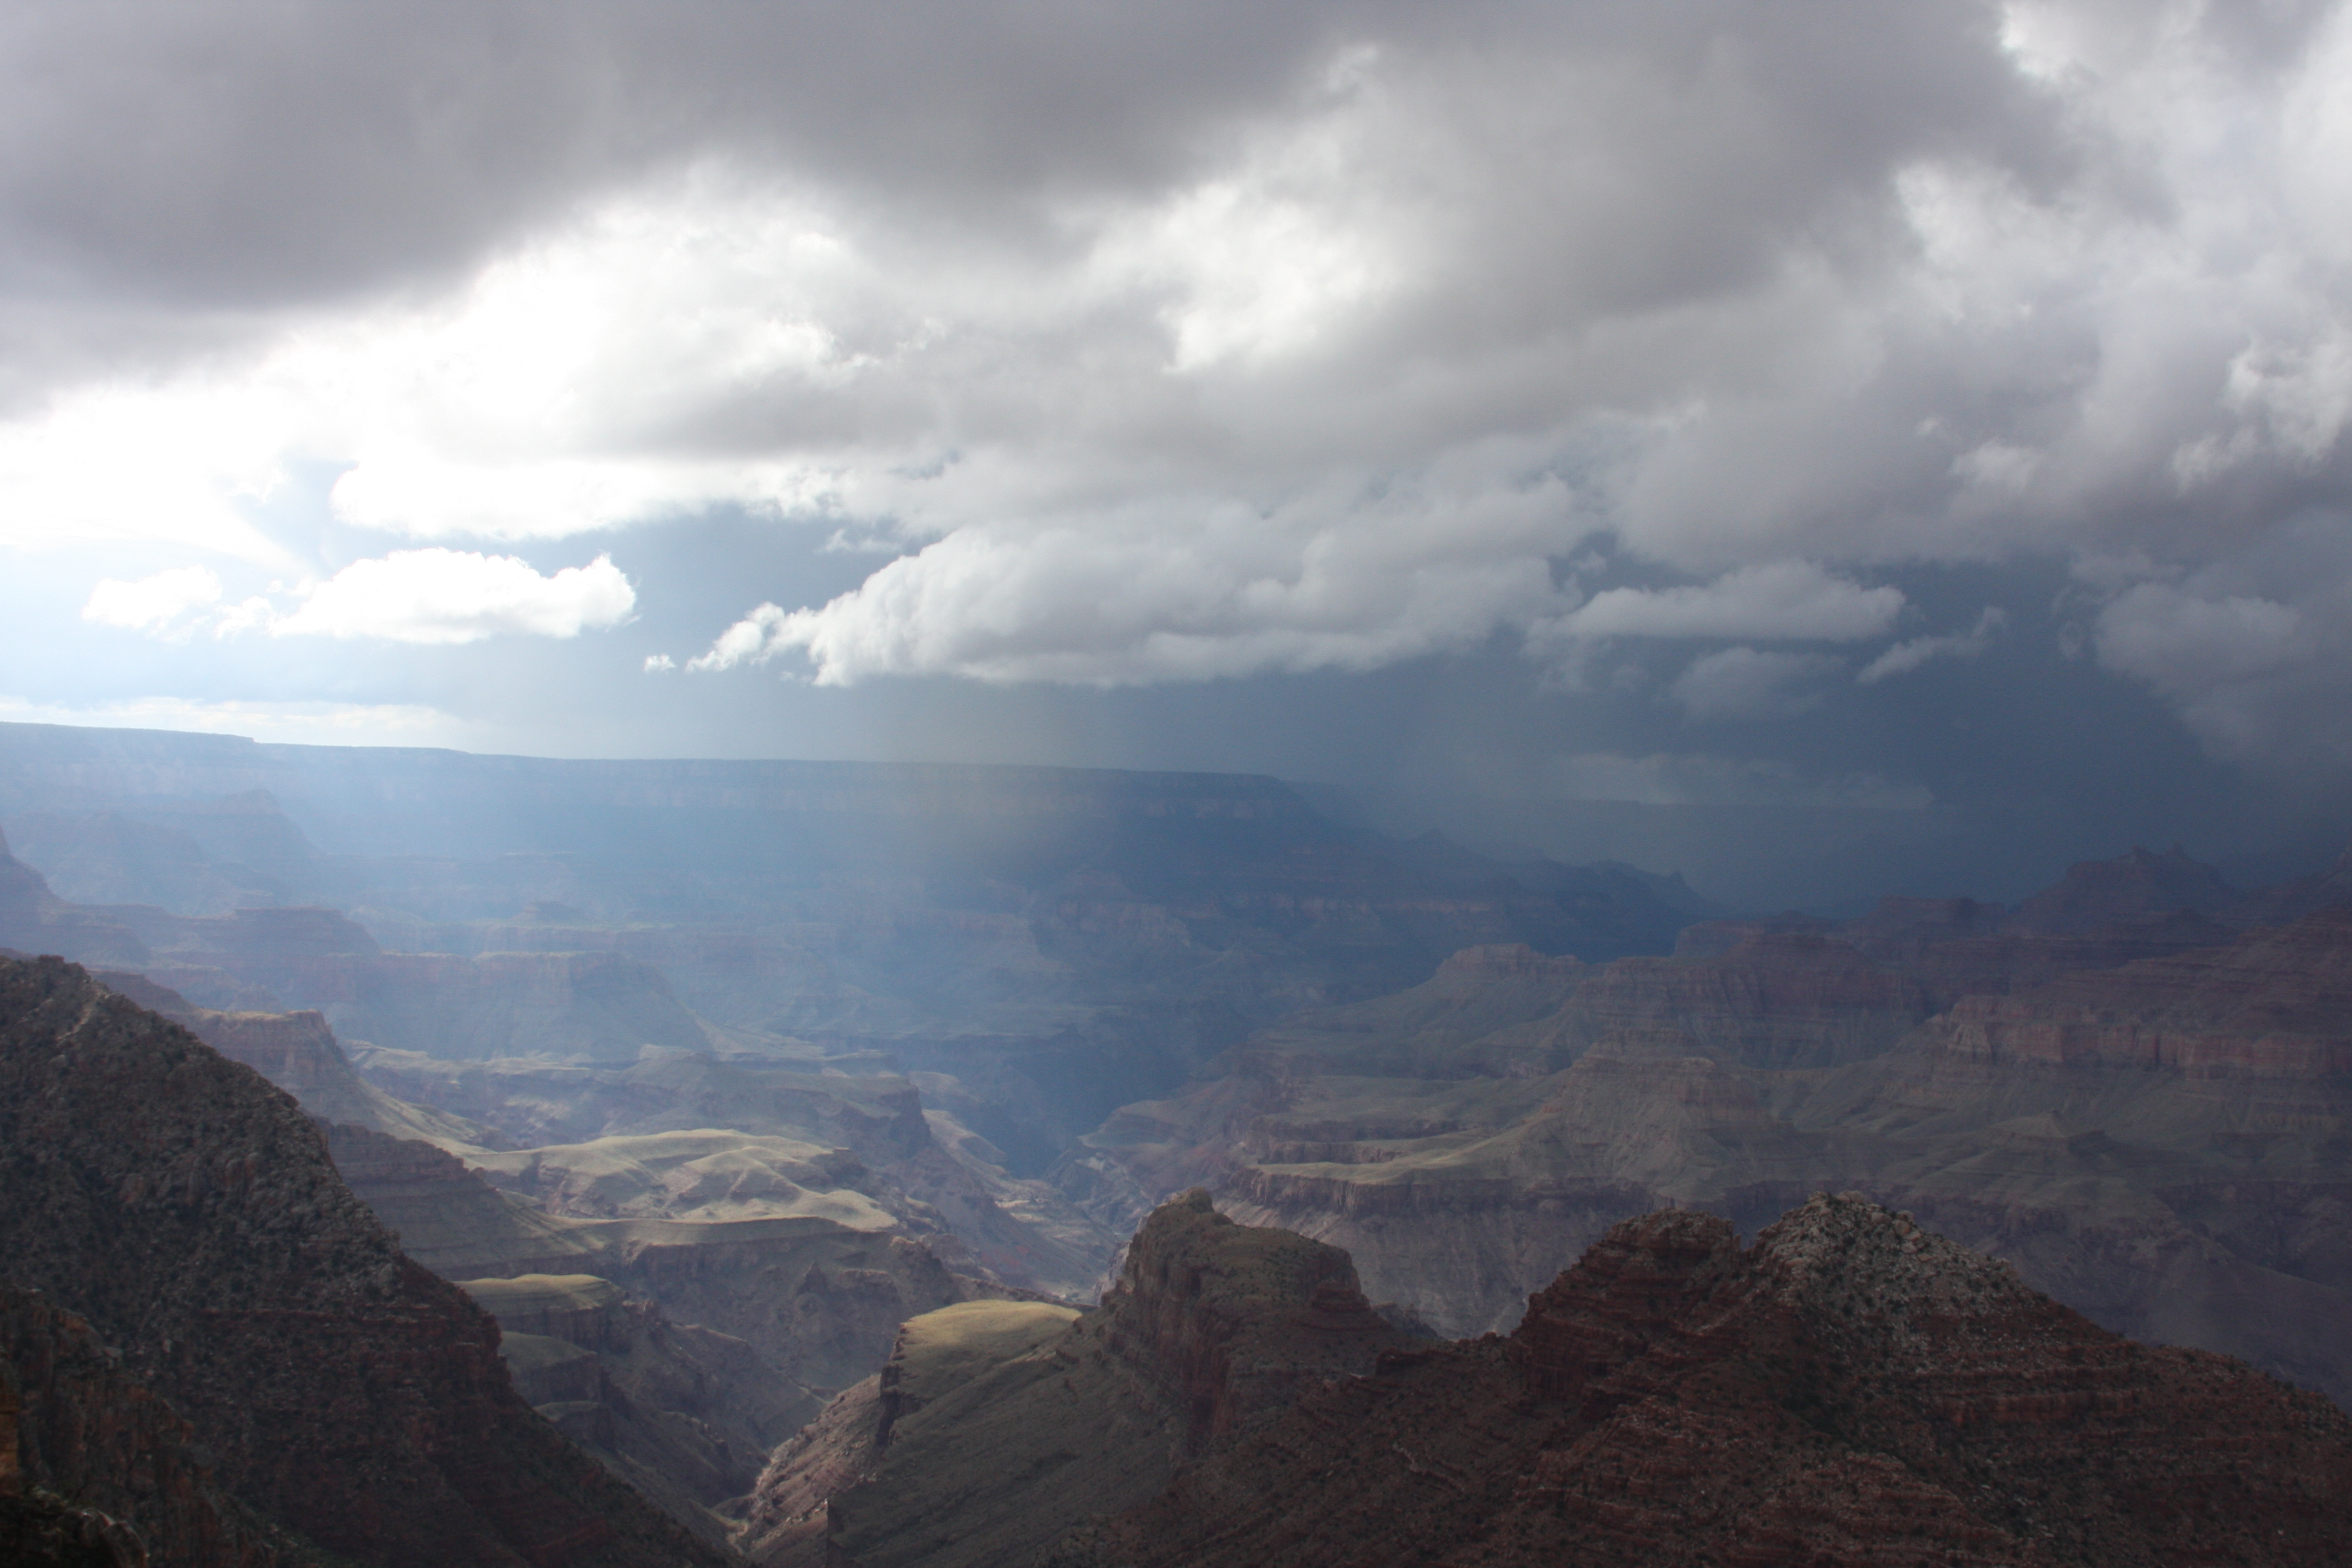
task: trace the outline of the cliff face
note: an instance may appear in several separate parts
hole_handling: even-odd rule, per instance
[[[1449,1334],[1509,1329],[1523,1296],[1623,1215],[1664,1205],[1701,1207],[1757,1225],[1812,1189],[1860,1189],[2015,1263],[2030,1280],[2120,1332],[2221,1350],[2352,1403],[2352,1345],[2336,1327],[2352,1309],[2352,1251],[2341,1216],[2352,1188],[2352,909],[2322,909],[2284,928],[2230,931],[2181,910],[2147,927],[2060,937],[2001,933],[2006,913],[1959,901],[1888,907],[1841,935],[1814,921],[1774,929],[1695,928],[1689,957],[1628,960],[1558,977],[1550,1001],[1515,977],[1466,963],[1415,993],[1289,1020],[1234,1054],[1228,1075],[1116,1115],[1056,1174],[1075,1196],[1129,1212],[1186,1180],[1210,1184],[1242,1220],[1291,1228],[1350,1250],[1370,1291],[1412,1304]],[[2044,968],[2004,970],[2000,988],[1921,1013],[1946,983],[1994,954],[2032,951]],[[2221,936],[2219,943],[2143,954],[2152,934]],[[1824,1050],[1843,1039],[1858,1058],[1809,1067],[1792,1043]]]
[[[497,1355],[497,1328],[457,1292],[412,1262],[335,1174],[320,1133],[290,1100],[179,1028],[105,991],[71,964],[0,963],[0,1258],[11,1283],[37,1288],[122,1349],[126,1369],[171,1404],[210,1452],[223,1489],[336,1552],[372,1563],[649,1564],[709,1560],[704,1551],[545,1426],[515,1395]]]
[[[2021,994],[1966,999],[1933,1032],[1934,1050],[2020,1065],[2177,1069],[2197,1077],[2231,1074],[2315,1079],[2352,1073],[2352,906],[2318,910],[2283,929],[2258,931],[2231,944],[2135,963],[2123,970],[2072,974]]]
[[[149,951],[134,931],[106,912],[76,907],[57,897],[38,872],[10,854],[5,837],[0,836],[0,947],[25,953],[62,952],[83,962],[134,963],[146,961]]]
[[[466,1281],[461,1288],[500,1321],[502,1353],[519,1392],[563,1433],[716,1547],[726,1546],[730,1512],[751,1492],[771,1450],[794,1433],[817,1406],[804,1390],[778,1377],[745,1341],[699,1326],[673,1322],[652,1302],[628,1300],[618,1288],[594,1276],[539,1276]]]
[[[974,1261],[1014,1287],[1075,1295],[1090,1289],[1118,1241],[1042,1184],[1007,1179],[1000,1165],[950,1152],[940,1131],[967,1145],[971,1135],[948,1123],[936,1130],[916,1083],[868,1058],[826,1058],[804,1047],[797,1056],[653,1052],[624,1068],[525,1060],[459,1063],[374,1048],[353,1047],[371,1086],[465,1122],[479,1117],[506,1149],[467,1151],[465,1155],[496,1184],[559,1215],[591,1219],[667,1218],[708,1222],[803,1216],[829,1218],[853,1229],[899,1228],[967,1270]]]
[[[459,1061],[531,1055],[593,1061],[634,1062],[644,1048],[700,1050],[709,1041],[661,973],[639,959],[611,952],[446,954],[382,952],[365,932],[330,910],[246,910],[218,922],[172,918],[133,922],[150,927],[142,973],[221,1011],[310,1010],[321,1014],[343,1035],[391,1048],[424,1048]],[[286,917],[330,917],[341,930]]]
[[[1131,1243],[1122,1278],[1090,1326],[1106,1351],[1157,1382],[1186,1419],[1186,1444],[1198,1448],[1289,1403],[1305,1382],[1362,1369],[1399,1336],[1368,1304],[1346,1253],[1281,1230],[1241,1226],[1215,1211],[1207,1192],[1196,1189],[1155,1212]]]
[[[58,1563],[141,1563],[149,1568],[299,1568],[313,1556],[221,1492],[192,1427],[122,1367],[85,1322],[37,1292],[0,1285],[0,1562],[31,1564],[46,1553]]]
[[[884,1226],[862,1229],[817,1215],[708,1221],[646,1219],[582,1220],[557,1216],[499,1191],[444,1150],[355,1128],[329,1129],[332,1154],[353,1189],[400,1237],[405,1253],[444,1278],[471,1281],[540,1274],[594,1274],[659,1307],[672,1321],[712,1329],[747,1342],[788,1399],[834,1391],[866,1375],[886,1357],[898,1324],[914,1315],[973,1297],[1003,1294],[1003,1287],[952,1271],[923,1243]]]
[[[402,1101],[364,1081],[354,1069],[323,1016],[312,1010],[286,1014],[246,1011],[225,1012],[193,1006],[184,996],[137,973],[100,969],[94,975],[111,991],[191,1030],[225,1057],[254,1068],[276,1086],[295,1096],[309,1114],[320,1121],[364,1127],[394,1136],[499,1146],[505,1141],[494,1130]]]
[[[1727,1222],[1671,1211],[1624,1223],[1541,1293],[1511,1339],[1426,1347],[1383,1356],[1376,1376],[1315,1384],[1287,1411],[1186,1467],[1157,1500],[1063,1543],[1056,1564],[1569,1564],[1601,1563],[2150,1564],[2199,1561],[2322,1564],[2352,1551],[2352,1521],[2339,1503],[2352,1479],[2352,1420],[2326,1403],[2217,1356],[2133,1345],[2023,1288],[2011,1272],[1860,1198],[1816,1196],[1739,1250]]]
[[[1800,1119],[1943,1136],[2031,1115],[2059,1116],[2077,1132],[2099,1131],[2126,1143],[2196,1153],[2243,1178],[2342,1181],[2348,1177],[2343,1139],[2352,1125],[2352,907],[2321,910],[2284,929],[2258,929],[2226,945],[2071,976],[2015,994],[1968,998],[1881,1058],[1818,1089],[1799,1110]]]
[[[778,1451],[761,1479],[740,1545],[758,1562],[779,1568],[823,1563],[955,1565],[1024,1562],[1087,1516],[1141,1501],[1167,1481],[1180,1460],[1271,1420],[1322,1380],[1368,1373],[1381,1352],[1406,1342],[1365,1301],[1344,1254],[1287,1233],[1240,1226],[1215,1212],[1205,1193],[1194,1192],[1159,1209],[1135,1237],[1118,1285],[1091,1314],[1034,1304],[974,1303],[909,1321],[881,1374],[840,1397],[802,1435]]]

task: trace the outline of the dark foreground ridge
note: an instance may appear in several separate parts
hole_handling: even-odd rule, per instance
[[[156,1567],[319,1561],[314,1546],[356,1563],[520,1568],[653,1568],[720,1561],[565,1440],[520,1399],[499,1356],[497,1325],[456,1289],[411,1261],[333,1171],[320,1133],[290,1098],[183,1030],[100,987],[75,964],[0,960],[0,1285],[7,1286],[5,1358],[31,1458],[83,1496],[112,1500]],[[102,1368],[86,1352],[90,1332],[109,1351]]]
[[[2352,1559],[2352,1419],[2327,1401],[2221,1355],[2136,1344],[2023,1287],[2009,1266],[1968,1251],[1857,1195],[1817,1195],[1741,1247],[1724,1219],[1670,1209],[1622,1223],[1538,1295],[1515,1334],[1439,1343],[1381,1330],[1336,1249],[1222,1220],[1197,1192],[1158,1210],[1139,1236],[1124,1281],[1101,1310],[1067,1324],[951,1325],[917,1318],[883,1377],[844,1396],[772,1467],[746,1546],[764,1563],[923,1568],[968,1561],[966,1525],[992,1532],[987,1562],[1070,1568],[1601,1564],[1778,1565],[2337,1564]],[[1025,1530],[1010,1529],[1001,1503],[1017,1494],[1058,1500]]]

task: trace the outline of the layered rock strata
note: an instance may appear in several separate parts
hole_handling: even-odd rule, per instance
[[[114,1568],[310,1568],[317,1558],[221,1491],[193,1428],[125,1368],[83,1321],[36,1291],[0,1285],[0,1561],[15,1565],[83,1563]]]
[[[1055,1568],[1317,1564],[1884,1564],[2329,1563],[2352,1552],[2352,1418],[2323,1401],[2217,1355],[2135,1345],[2024,1288],[2006,1266],[1969,1253],[1861,1198],[1816,1196],[1740,1249],[1725,1220],[1670,1211],[1622,1224],[1531,1302],[1513,1336],[1390,1352],[1371,1376],[1311,1384],[1289,1408],[1182,1468],[1155,1500],[1065,1540],[1049,1556]]]
[[[320,1132],[290,1099],[184,1030],[110,994],[70,963],[0,962],[0,1263],[10,1283],[38,1289],[121,1350],[126,1369],[172,1405],[209,1452],[222,1489],[333,1552],[365,1563],[667,1564],[718,1559],[549,1428],[516,1394],[497,1352],[497,1326],[454,1289],[411,1261],[335,1173]]]
[[[1088,1516],[1140,1502],[1162,1487],[1182,1460],[1270,1419],[1323,1380],[1368,1373],[1382,1351],[1409,1342],[1367,1305],[1344,1254],[1286,1233],[1237,1226],[1198,1191],[1158,1210],[1133,1240],[1119,1283],[1097,1310],[1083,1316],[1047,1304],[974,1303],[910,1321],[883,1373],[836,1399],[806,1431],[779,1450],[761,1479],[739,1545],[762,1564],[947,1565],[1024,1563]]]
[[[1055,1179],[1108,1219],[1192,1181],[1208,1184],[1247,1223],[1286,1226],[1349,1249],[1370,1291],[1412,1304],[1447,1333],[1508,1330],[1524,1296],[1622,1215],[1664,1205],[1704,1207],[1751,1227],[1820,1187],[1860,1189],[2015,1263],[2030,1280],[2120,1332],[2231,1352],[2351,1404],[2352,1229],[2352,909],[2321,909],[2285,927],[2231,931],[2189,910],[2156,917],[2168,941],[2191,929],[2210,944],[2129,957],[2136,936],[2001,934],[2009,914],[1956,900],[1887,910],[1843,931],[1796,921],[1672,960],[1633,959],[1574,973],[1528,953],[1503,964],[1480,952],[1415,993],[1290,1020],[1232,1056],[1228,1072],[1170,1099],[1124,1108],[1066,1161]],[[1903,1022],[1996,945],[2104,964],[2019,973],[1905,1027]],[[2080,913],[2109,882],[2137,896],[2149,882],[2128,865],[2049,905]],[[1793,1040],[1869,1051],[1835,1066],[1794,1066]],[[1548,965],[1549,996],[1520,977]]]
[[[353,1128],[328,1128],[333,1155],[354,1192],[397,1234],[407,1255],[446,1279],[472,1281],[531,1275],[593,1274],[658,1307],[674,1321],[703,1325],[748,1342],[776,1379],[816,1400],[867,1374],[885,1359],[898,1325],[909,1317],[957,1301],[1012,1294],[1004,1287],[950,1269],[927,1245],[886,1228],[859,1229],[816,1215],[709,1222],[647,1219],[584,1220],[555,1216],[488,1185],[477,1172],[438,1148]]]
[[[594,1276],[539,1276],[465,1281],[461,1288],[500,1321],[500,1352],[520,1394],[560,1430],[713,1545],[725,1546],[734,1514],[746,1503],[771,1450],[797,1430],[816,1407],[804,1390],[778,1376],[745,1341],[697,1325],[674,1323],[655,1304],[627,1300],[617,1287]]]

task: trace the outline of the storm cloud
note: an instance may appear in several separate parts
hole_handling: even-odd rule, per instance
[[[2347,774],[2352,634],[2352,11],[2341,5],[1868,4],[1077,5],[306,5],[18,8],[0,24],[0,547],[74,573],[93,626],[174,637],[257,597],[285,628],[413,642],[607,628],[662,599],[692,520],[733,515],[803,542],[809,573],[735,578],[625,662],[668,692],[774,676],[857,691],[907,679],[1100,689],[1370,671],[1507,648],[1535,690],[1641,701],[1737,777],[1779,778],[1795,764],[1743,752],[1759,717],[1870,723],[1860,700],[1958,671],[2000,679],[1990,648],[2034,642],[2152,699],[2225,764],[2323,788]],[[1917,572],[2063,571],[2059,603],[1921,605]],[[397,613],[338,609],[403,562]],[[308,482],[325,499],[308,521],[269,506]],[[140,565],[91,571],[92,541]]]

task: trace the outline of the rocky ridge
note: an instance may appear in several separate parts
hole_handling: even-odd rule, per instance
[[[453,1288],[415,1265],[336,1174],[320,1132],[290,1099],[180,1028],[106,991],[73,964],[0,963],[0,1256],[8,1284],[37,1289],[121,1350],[125,1370],[169,1403],[210,1453],[219,1488],[262,1515],[343,1556],[369,1563],[671,1564],[717,1559],[556,1435],[517,1397],[497,1353],[498,1329]]]
[[[1531,1302],[1513,1336],[1391,1352],[1373,1377],[1318,1384],[1279,1416],[1184,1468],[1160,1498],[1063,1543],[1055,1564],[1559,1563],[2155,1564],[2195,1561],[2292,1563],[2336,1561],[2352,1536],[2340,1500],[2352,1474],[2352,1420],[2324,1401],[2215,1355],[2134,1345],[2026,1289],[2005,1265],[1971,1254],[1859,1197],[1814,1196],[1740,1250],[1726,1221],[1674,1210],[1622,1223]]]
[[[779,1568],[942,1568],[968,1563],[1074,1568],[1357,1564],[1738,1564],[2008,1565],[2334,1563],[2352,1545],[2352,1418],[2322,1399],[2217,1355],[2136,1345],[2026,1288],[2009,1266],[1972,1253],[1860,1196],[1815,1194],[1742,1247],[1722,1218],[1672,1209],[1616,1224],[1578,1263],[1530,1298],[1512,1334],[1443,1343],[1388,1331],[1354,1288],[1344,1255],[1279,1232],[1225,1223],[1198,1193],[1157,1210],[1136,1238],[1118,1291],[1076,1320],[1010,1321],[987,1303],[910,1321],[885,1373],[838,1399],[771,1462],[740,1542],[755,1561]]]
[[[1124,1108],[1071,1153],[1055,1178],[1108,1225],[1189,1184],[1209,1184],[1239,1219],[1295,1229],[1349,1249],[1370,1290],[1413,1305],[1446,1333],[1509,1330],[1526,1294],[1620,1216],[1663,1205],[1703,1207],[1754,1227],[1813,1189],[1853,1188],[1916,1213],[1958,1240],[2012,1260],[2029,1279],[2120,1332],[2228,1352],[2352,1403],[2352,1350],[2336,1328],[2352,1306],[2352,912],[2323,906],[2285,927],[2231,929],[2189,909],[2155,917],[2126,900],[2130,922],[2049,937],[2010,930],[2010,912],[1964,900],[1893,902],[1863,921],[1693,927],[1680,956],[1575,968],[1531,952],[1466,952],[1414,992],[1293,1018],[1259,1034],[1183,1094]],[[2063,907],[2080,918],[2103,887],[2140,896],[2179,868],[2168,862],[2112,875],[2080,868]],[[2014,961],[1999,987],[1951,999],[1950,984]]]
[[[1022,1563],[1089,1514],[1141,1501],[1167,1481],[1181,1460],[1273,1417],[1322,1379],[1368,1373],[1382,1351],[1409,1342],[1367,1304],[1344,1254],[1293,1235],[1234,1225],[1197,1191],[1157,1211],[1131,1243],[1118,1285],[1087,1315],[1047,1305],[975,1303],[910,1320],[882,1373],[844,1394],[770,1461],[738,1543],[761,1564],[968,1564]]]

